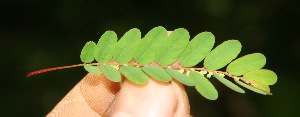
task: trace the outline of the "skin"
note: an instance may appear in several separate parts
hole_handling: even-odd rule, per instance
[[[188,117],[190,113],[188,98],[184,88],[179,82],[173,81],[165,83],[151,79],[151,77],[147,84],[143,85],[138,85],[131,82],[125,79],[123,83],[115,83],[110,81],[103,75],[97,75],[87,74],[53,109],[46,117],[59,116],[70,116],[74,117],[78,116],[82,116],[89,117],[87,116],[104,117],[110,116],[113,117],[160,117]]]

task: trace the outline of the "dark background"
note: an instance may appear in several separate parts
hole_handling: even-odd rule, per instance
[[[139,28],[144,36],[154,26],[163,26],[168,30],[173,30],[180,27],[188,29],[192,38],[202,31],[211,31],[215,36],[217,45],[228,39],[238,39],[244,46],[239,56],[260,51],[267,57],[267,63],[264,68],[270,69],[276,72],[279,78],[277,84],[271,86],[272,96],[265,96],[246,90],[246,94],[238,94],[212,79],[211,80],[219,92],[219,99],[215,101],[206,100],[192,88],[187,88],[191,106],[191,113],[196,117],[200,116],[207,117],[272,117],[293,117],[300,115],[299,90],[299,85],[300,33],[298,29],[300,22],[300,10],[296,0],[292,1],[282,0],[254,0],[250,1],[230,0],[209,0],[205,1],[195,0],[191,1],[177,0],[170,1],[160,0],[112,1],[102,2],[98,1],[62,0],[41,1],[35,0],[0,0],[0,54],[1,59],[0,104],[0,116],[4,117],[17,116],[44,116],[67,94],[69,90],[85,76],[87,72],[81,68],[68,69],[41,74],[30,78],[25,77],[26,73],[43,68],[81,63],[79,57],[83,45],[89,40],[98,41],[99,37],[107,30],[114,30],[120,37],[131,28]]]

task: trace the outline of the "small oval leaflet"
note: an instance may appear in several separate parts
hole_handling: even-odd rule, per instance
[[[191,71],[189,74],[189,78],[194,79],[196,81],[195,86],[196,90],[204,97],[210,100],[216,100],[218,97],[218,93],[214,86],[213,86],[209,80],[199,73],[194,71]]]
[[[95,54],[95,60],[98,62],[105,63],[109,62],[112,58],[114,45],[117,43],[117,36],[115,32],[111,31],[106,31],[101,37],[99,40],[95,49],[94,56]]]
[[[276,83],[277,81],[277,76],[273,71],[264,69],[259,69],[261,70],[254,70],[249,72],[244,75],[244,79],[250,81],[257,81],[267,85],[272,85]]]
[[[254,85],[259,89],[265,92],[270,93],[270,90],[269,85],[256,81],[253,81]]]
[[[101,72],[100,71],[98,67],[89,65],[84,65],[84,69],[90,73],[100,75]]]
[[[231,89],[237,92],[241,93],[245,93],[245,91],[233,83],[223,77],[216,73],[212,74],[214,75],[216,79]]]
[[[103,74],[109,79],[114,82],[120,82],[121,81],[121,77],[119,72],[116,68],[112,66],[108,66],[103,64],[103,65],[100,66],[100,68]]]
[[[89,63],[93,61],[94,61],[94,53],[96,45],[96,43],[92,41],[90,41],[86,43],[81,52],[80,57],[81,61],[85,63]]]
[[[240,58],[237,59],[232,62],[227,66],[227,70],[230,74],[238,76],[243,75],[248,72],[253,70],[257,70],[262,68],[265,64],[266,63],[266,59],[264,55],[260,53],[252,53],[254,54],[249,54]]]
[[[141,64],[148,64],[153,61],[155,60],[155,56],[156,52],[164,40],[165,41],[167,38],[167,33],[166,29],[160,26],[161,27],[156,27],[149,31],[146,35],[139,43],[136,50],[134,58],[135,61]]]
[[[238,80],[240,79],[235,79],[235,83],[236,82],[240,85],[250,90],[263,95],[267,95],[268,93],[265,92],[261,90],[255,88],[244,83],[240,81]],[[270,96],[272,94],[270,93],[269,93]]]
[[[141,69],[145,72],[145,73],[149,75],[153,78],[160,81],[164,82],[168,82],[172,80],[172,77],[167,73],[165,69],[157,66],[146,66]]]
[[[236,40],[228,40],[219,45],[208,54],[204,61],[204,66],[208,69],[213,70],[217,70],[225,66],[229,63],[235,58],[237,57],[237,56],[240,52],[242,47],[240,42]]]
[[[187,76],[182,73],[179,72],[170,68],[166,68],[166,71],[174,78],[180,82],[188,86],[194,86],[195,84],[196,83],[192,82],[194,80],[192,80]]]
[[[123,63],[123,64],[127,63],[132,60],[135,53],[135,48],[138,42],[140,41],[141,37],[141,33],[138,29],[134,28],[125,33],[117,43],[115,48],[113,50],[113,56],[114,60],[118,62],[119,63]]]
[[[189,41],[190,36],[188,31],[182,28],[180,28],[175,30],[174,30],[171,34],[168,39],[165,39],[165,40],[159,48],[156,53],[155,58],[156,56],[155,60],[158,64],[163,65],[169,65],[176,61],[181,53],[184,51]]]
[[[123,66],[120,68],[120,72],[130,81],[137,84],[145,84],[147,83],[149,78],[148,77],[141,69],[142,68],[139,68],[131,66]]]
[[[210,32],[202,32],[194,37],[188,44],[186,48],[183,53],[182,52],[179,58],[179,61],[181,65],[185,67],[189,67],[194,66],[203,60],[211,50],[212,49],[214,45],[215,39],[214,35]]]

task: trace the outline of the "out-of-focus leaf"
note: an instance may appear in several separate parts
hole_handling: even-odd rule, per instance
[[[141,41],[141,34],[140,30],[134,28],[125,33],[117,43],[113,50],[113,56],[114,60],[118,62],[119,63],[123,63],[123,64],[127,63],[132,60],[135,52],[136,47],[138,42]]]
[[[264,55],[260,53],[254,53],[242,57],[235,60],[228,65],[227,70],[230,74],[238,76],[243,75],[248,72],[253,70],[257,70],[262,68],[265,64],[266,63],[266,59]]]
[[[169,37],[169,38],[164,41],[159,48],[156,53],[155,58],[156,56],[155,60],[158,64],[163,65],[169,65],[176,61],[181,53],[184,51],[189,41],[190,35],[189,37],[189,33],[186,29],[180,28],[175,30],[174,30]]]
[[[114,82],[120,82],[121,80],[120,72],[114,67],[112,66],[105,65],[101,65],[100,68],[103,74],[109,79]]]
[[[216,73],[212,74],[214,75],[217,80],[218,80],[226,86],[235,91],[241,93],[245,93],[245,91],[230,81],[228,80]]]
[[[221,68],[225,66],[229,63],[235,58],[237,57],[237,56],[240,52],[242,47],[240,42],[236,40],[228,40],[219,45],[208,54],[204,61],[204,66],[209,69],[212,70],[216,70]]]
[[[123,66],[120,68],[120,72],[130,81],[137,84],[145,84],[147,83],[149,79],[147,75],[140,69],[142,68],[139,68],[131,66]]]
[[[254,70],[247,73],[243,76],[245,80],[252,81],[257,81],[264,84],[268,85],[272,85],[276,83],[277,81],[277,76],[273,71],[264,69],[259,69],[261,70]]]
[[[214,35],[210,32],[202,32],[194,37],[188,44],[186,48],[183,53],[182,52],[179,58],[179,61],[181,65],[185,67],[189,67],[194,66],[203,60],[211,50],[212,49],[214,45],[215,39]]]
[[[94,53],[96,45],[95,42],[91,41],[90,41],[86,43],[81,52],[80,58],[82,62],[87,63],[89,63],[93,61],[94,59]]]
[[[194,71],[191,71],[189,74],[189,78],[194,79],[195,83],[195,87],[198,92],[204,97],[210,100],[216,100],[218,97],[218,93],[214,86],[213,86],[209,80],[199,73]]]
[[[166,71],[174,78],[178,81],[182,83],[183,84],[184,84],[188,86],[193,86],[196,84],[192,81],[194,80],[192,80],[187,76],[182,73],[179,72],[170,68],[166,68]]]
[[[117,42],[117,36],[115,32],[111,31],[106,31],[101,37],[98,42],[94,52],[95,58],[97,62],[105,63],[109,62],[112,58],[113,52],[113,47]]]
[[[167,33],[166,29],[160,26],[158,27],[156,27],[149,31],[141,41],[140,40],[135,53],[134,56],[135,61],[141,64],[148,64],[153,61],[155,60],[155,55],[157,51],[157,50],[164,40],[165,41],[167,38]]]
[[[89,65],[84,65],[84,69],[90,73],[99,75],[101,73],[98,67]]]
[[[143,71],[150,76],[155,79],[163,82],[168,82],[172,80],[172,77],[167,73],[165,69],[157,66],[146,66],[142,68]]]

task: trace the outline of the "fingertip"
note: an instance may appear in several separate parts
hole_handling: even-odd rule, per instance
[[[110,117],[134,117],[132,115],[122,112],[115,112],[117,113],[112,113],[114,114]]]

